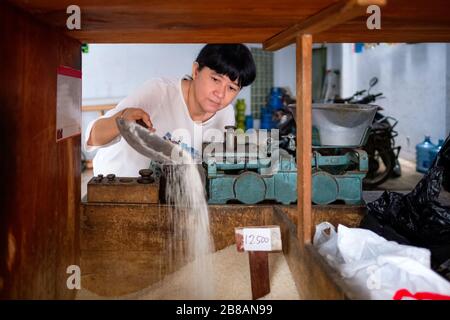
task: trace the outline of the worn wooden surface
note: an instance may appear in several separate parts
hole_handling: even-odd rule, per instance
[[[180,268],[186,261],[178,260],[179,252],[169,253],[170,239],[172,231],[167,214],[167,206],[163,205],[129,204],[107,204],[85,203],[82,206],[81,243],[81,259],[82,281],[83,287],[102,296],[119,296],[143,289],[163,278],[167,274]],[[219,250],[234,244],[234,231],[236,227],[265,225],[271,220],[272,208],[268,206],[214,205],[209,207],[210,226],[213,237],[215,249]]]
[[[312,208],[311,240],[315,232],[315,226],[321,222],[328,221],[337,227],[338,224],[342,224],[351,227],[358,227],[366,211],[366,207],[362,205],[354,205],[350,206],[346,205],[313,205]],[[296,225],[298,224],[297,208],[295,205],[283,206],[274,206],[278,210],[287,216],[292,223]]]
[[[0,59],[1,63],[0,84],[1,115],[0,120],[0,136],[3,153],[0,174],[4,187],[1,192],[0,235],[0,299],[71,299],[76,293],[66,288],[66,270],[69,265],[78,265],[79,250],[78,241],[80,197],[80,136],[75,137],[56,143],[56,100],[57,66],[63,65],[81,70],[81,58],[80,43],[37,21],[32,17],[2,1],[0,5]]]
[[[235,227],[254,226],[258,226],[270,224],[272,213],[272,206],[267,205],[254,205],[256,206],[240,205],[209,205],[211,229],[214,239],[215,249],[220,250],[227,247],[235,242]]]
[[[95,176],[88,182],[87,189],[87,200],[90,202],[100,202],[123,203],[152,203],[154,204],[159,203],[159,183],[155,182],[148,184],[142,184],[137,182],[137,178],[116,177],[113,182],[109,183],[106,177],[103,178],[101,182],[97,182]]]
[[[240,42],[247,43],[261,43],[302,21],[317,15],[322,11],[340,1],[337,0],[282,0],[238,1],[229,0],[217,1],[197,0],[181,2],[177,0],[140,1],[132,2],[125,0],[80,0],[75,3],[80,6],[82,17],[82,29],[70,31],[65,28],[67,16],[66,9],[74,1],[66,0],[57,1],[51,0],[7,0],[33,14],[36,18],[83,42],[122,43],[218,43]],[[450,42],[450,7],[447,0],[387,0],[386,6],[382,8],[381,30],[368,30],[366,26],[367,15],[350,20],[314,35],[314,41],[319,42]],[[332,26],[332,22],[322,21]],[[365,2],[369,5],[371,0]]]
[[[266,295],[270,292],[269,264],[268,256],[268,252],[256,251],[248,252],[249,258],[250,273],[252,293],[252,299],[255,300],[262,297]]]
[[[297,168],[299,168],[297,175],[297,186],[298,200],[297,204],[298,208],[298,218],[299,223],[302,227],[298,229],[298,238],[301,243],[309,243],[311,236],[310,230],[312,221],[311,200],[312,181],[311,174],[312,123],[312,99],[311,95],[312,79],[312,39],[311,35],[301,35],[297,37],[296,54],[296,75],[297,99],[296,122],[297,126],[303,130],[297,130]]]
[[[144,289],[180,267],[186,262],[177,260],[166,252],[172,230],[168,222],[166,205],[129,204],[100,204],[82,203],[81,242],[81,262],[83,287],[102,296],[118,296]],[[322,266],[321,258],[315,254],[314,249],[307,245],[303,246],[296,239],[297,230],[296,219],[296,206],[244,205],[209,205],[210,223],[215,249],[220,250],[235,243],[235,228],[247,226],[280,225],[283,244],[283,251],[287,258],[302,298],[343,298],[343,294],[333,279],[333,270],[326,265]],[[335,224],[340,223],[350,226],[356,226],[361,216],[361,210],[351,209],[347,206],[313,206],[314,224],[327,220]]]
[[[301,299],[316,299],[320,300],[331,299],[345,299],[345,294],[341,288],[334,279],[333,272],[315,251],[311,244],[302,245],[297,238],[297,226],[290,220],[288,215],[283,211],[281,206],[275,206],[273,212],[273,223],[279,225],[281,229],[283,246],[283,252],[287,261]]]
[[[342,0],[335,3],[315,14],[307,18],[302,20],[269,39],[263,43],[263,49],[268,50],[275,51],[295,42],[297,35],[304,34],[317,34],[356,18],[357,17],[365,17],[368,3],[382,7],[386,4],[386,0],[372,0],[368,1],[364,0]]]

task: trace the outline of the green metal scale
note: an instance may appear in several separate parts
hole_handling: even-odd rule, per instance
[[[273,151],[270,144],[265,147],[266,153],[247,145],[238,152],[239,148],[234,145],[230,146],[236,139],[227,138],[224,144],[225,151],[210,153],[204,151],[204,165],[207,173],[206,180],[206,186],[209,204],[224,204],[231,201],[237,201],[247,204],[254,204],[269,200],[284,204],[291,204],[297,201],[297,170],[295,158],[282,149],[278,149],[278,154]],[[316,204],[329,204],[339,200],[347,204],[362,204],[362,181],[368,171],[368,157],[365,151],[357,149],[314,147],[312,161],[312,201]]]

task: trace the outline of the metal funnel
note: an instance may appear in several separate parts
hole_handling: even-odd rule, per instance
[[[312,126],[316,129],[319,136],[320,145],[323,146],[358,147],[364,145],[366,135],[370,128],[378,108],[376,105],[358,104],[312,104]]]

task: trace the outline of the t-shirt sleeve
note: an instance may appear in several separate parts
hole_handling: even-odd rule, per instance
[[[160,107],[161,93],[161,87],[159,81],[150,79],[128,96],[120,101],[115,108],[108,111],[102,116],[90,122],[86,129],[85,139],[83,142],[83,147],[85,151],[92,152],[98,149],[110,146],[120,141],[121,136],[119,135],[107,144],[96,146],[87,145],[92,128],[96,121],[103,118],[107,118],[112,116],[126,108],[134,107],[135,108],[141,108],[149,114],[152,119],[152,114],[156,109]]]

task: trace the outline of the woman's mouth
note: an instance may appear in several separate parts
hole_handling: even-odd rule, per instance
[[[210,101],[214,106],[219,107],[221,105],[220,102],[215,102],[214,100],[210,100]]]

